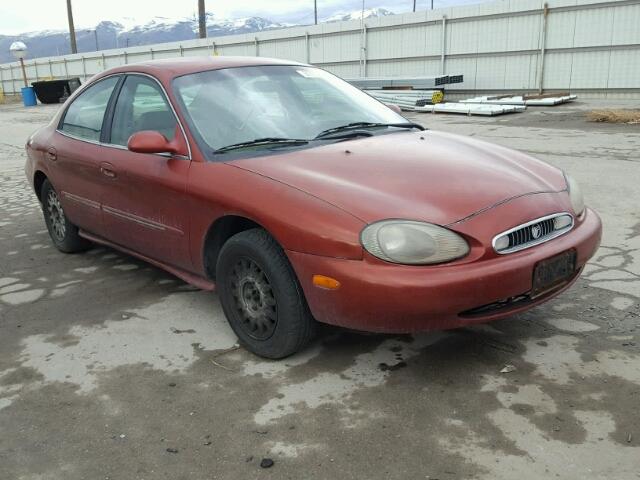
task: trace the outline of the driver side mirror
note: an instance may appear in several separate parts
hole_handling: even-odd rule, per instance
[[[159,132],[150,130],[135,132],[129,139],[127,145],[128,150],[138,153],[150,153],[148,154],[165,153],[175,154],[179,151],[176,145]]]

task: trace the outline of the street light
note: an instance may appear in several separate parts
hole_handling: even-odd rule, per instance
[[[37,105],[37,102],[33,87],[29,87],[24,63],[24,59],[27,54],[27,47],[23,42],[17,41],[10,44],[10,51],[14,57],[20,61],[24,83],[24,87],[21,88],[23,103],[25,107],[33,106]]]
[[[23,42],[17,41],[10,44],[10,51],[15,58],[19,60],[21,65],[24,83],[24,87],[28,87],[28,83],[26,73],[24,62],[24,58],[26,57],[27,51],[27,46]]]

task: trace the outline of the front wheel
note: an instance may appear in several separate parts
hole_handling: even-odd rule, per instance
[[[90,242],[79,236],[77,227],[70,222],[66,216],[58,195],[49,181],[45,180],[41,189],[41,195],[42,207],[46,225],[50,236],[57,249],[65,253],[70,253],[79,252],[85,250],[90,246]]]
[[[216,267],[216,281],[222,306],[230,325],[245,348],[260,356],[275,359],[286,357],[300,350],[313,338],[316,328],[316,323],[311,314],[296,276],[283,250],[273,238],[263,229],[251,229],[234,235],[223,245]]]

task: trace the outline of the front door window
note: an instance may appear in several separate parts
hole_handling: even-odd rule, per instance
[[[158,131],[169,140],[173,140],[176,133],[177,121],[162,91],[156,82],[146,77],[137,75],[131,75],[126,78],[118,98],[114,112],[110,140],[111,144],[126,146],[130,136],[139,131],[148,130]]]

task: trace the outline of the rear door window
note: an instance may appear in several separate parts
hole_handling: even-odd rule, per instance
[[[105,113],[112,93],[120,77],[114,76],[99,81],[89,87],[76,98],[68,108],[65,114],[61,125],[60,130],[68,134],[79,138],[98,142],[100,139]]]

